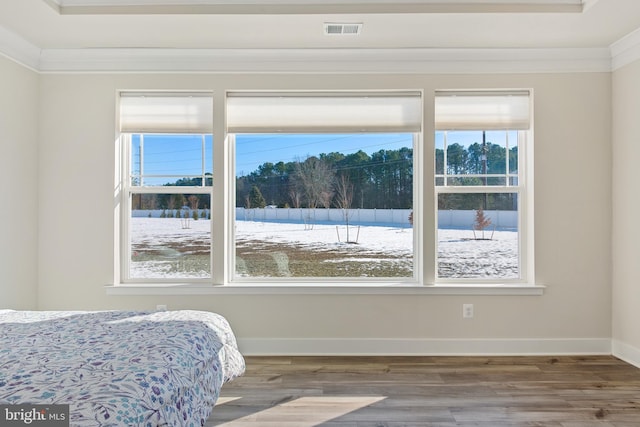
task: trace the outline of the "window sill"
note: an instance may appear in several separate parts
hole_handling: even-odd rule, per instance
[[[470,295],[511,296],[538,296],[543,294],[546,287],[542,285],[516,284],[443,284],[422,286],[422,285],[373,284],[361,285],[349,284],[343,285],[291,284],[236,284],[221,286],[217,286],[201,284],[168,284],[132,284],[110,285],[105,287],[107,295],[121,296],[134,295],[274,295],[282,294],[289,295],[313,295],[317,294],[328,295]]]

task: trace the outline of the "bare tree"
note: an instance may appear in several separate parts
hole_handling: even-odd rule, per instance
[[[334,197],[334,193],[330,191],[322,191],[320,195],[320,199],[323,206],[323,207],[327,209],[331,207],[331,203]]]
[[[194,195],[190,195],[188,198],[189,203],[192,210],[197,210],[198,206],[198,202],[199,198],[198,197]]]
[[[490,226],[492,222],[490,218],[484,214],[484,209],[480,206],[475,215],[475,221],[473,225],[474,234],[475,240],[485,240],[485,229]],[[481,237],[479,238],[475,235],[475,231],[481,231]],[[487,240],[491,240],[493,236],[493,232],[491,236],[492,237]]]
[[[307,230],[313,228],[313,216],[315,216],[315,209],[322,203],[322,193],[331,193],[334,176],[334,172],[327,162],[314,156],[308,158],[303,162],[299,161],[295,163],[294,177],[296,190],[301,194],[307,205],[310,210],[305,222]]]
[[[299,191],[295,188],[292,188],[289,192],[289,194],[292,204],[293,207],[297,209],[301,207],[301,195]]]
[[[198,208],[199,198],[195,195],[190,195],[187,200],[188,200],[190,207],[191,211],[191,215],[194,220],[198,220],[199,218]],[[189,213],[185,212],[183,213],[186,215]]]
[[[335,184],[335,195],[336,193],[335,202],[337,207],[343,209],[350,209],[353,201],[354,191],[354,186],[351,182],[349,176],[346,174],[342,173],[338,175]]]
[[[157,194],[144,194],[142,198],[140,209],[151,210],[155,210],[157,206],[158,201]]]
[[[312,156],[307,158],[304,162],[296,161],[294,174],[296,185],[306,201],[308,207],[312,209],[316,208],[322,203],[322,192],[331,192],[334,176],[334,172],[327,162],[316,157]]]
[[[295,165],[295,170],[294,174],[296,179],[296,183],[306,202],[308,208],[313,209],[317,208],[322,203],[322,192],[331,192],[334,174],[330,166],[325,161],[313,156],[308,158],[303,162],[298,161]]]
[[[349,232],[350,210],[353,202],[354,192],[354,186],[349,177],[346,173],[341,173],[336,180],[335,185],[336,194],[335,201],[338,208],[342,209],[343,213],[343,217],[346,225],[346,242],[351,242]]]

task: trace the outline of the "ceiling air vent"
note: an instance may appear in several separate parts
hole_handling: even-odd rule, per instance
[[[362,30],[362,23],[324,23],[324,35],[359,35]]]

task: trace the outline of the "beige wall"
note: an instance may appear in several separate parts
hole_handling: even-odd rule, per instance
[[[39,196],[39,309],[153,309],[158,304],[168,304],[171,309],[188,308],[214,310],[228,317],[242,341],[280,339],[381,339],[432,340],[447,339],[606,340],[611,338],[611,253],[610,249],[611,199],[611,73],[579,73],[575,74],[495,75],[362,75],[352,76],[330,75],[164,75],[41,75],[41,123]],[[275,88],[306,89],[355,89],[400,88],[424,89],[427,95],[440,88],[485,88],[533,88],[535,97],[535,206],[537,282],[548,287],[543,296],[289,295],[143,296],[106,296],[103,286],[113,282],[115,93],[117,89],[200,89],[222,94],[225,89]],[[462,303],[475,303],[475,319],[463,321],[461,314]]]
[[[639,165],[640,157],[640,60],[613,72],[613,218],[612,241],[613,269],[613,330],[614,348],[617,354],[624,358],[634,360],[636,364],[640,364],[640,264],[639,260],[640,250],[640,184]]]
[[[37,306],[37,239],[38,189],[37,185],[38,97],[38,75],[1,56],[0,57],[0,199],[0,281],[0,308],[33,309]]]

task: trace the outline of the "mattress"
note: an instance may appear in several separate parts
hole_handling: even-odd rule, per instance
[[[235,337],[226,318],[214,313],[192,310],[149,312],[111,311],[85,312],[0,310],[0,404],[56,404],[69,405],[70,425],[76,426],[203,426],[210,415],[223,384],[242,374],[245,368],[244,359],[238,350]]]

